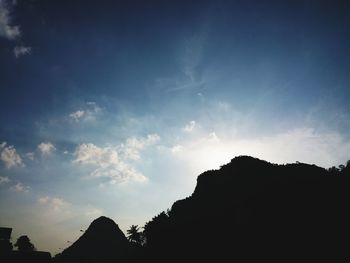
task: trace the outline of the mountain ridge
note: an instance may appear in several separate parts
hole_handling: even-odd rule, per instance
[[[166,251],[158,260],[167,254],[173,254],[173,250],[184,251],[192,261],[212,259],[216,261],[220,259],[230,258],[240,262],[255,262],[263,259],[274,262],[300,262],[317,261],[324,262],[346,258],[346,250],[337,249],[343,247],[342,241],[350,232],[346,223],[350,218],[344,211],[344,207],[349,203],[350,195],[347,190],[350,185],[350,167],[349,163],[342,170],[332,169],[327,170],[315,165],[300,163],[282,165],[274,164],[248,156],[238,156],[217,170],[207,171],[198,176],[196,186],[192,195],[184,199],[176,201],[167,214],[160,214],[146,224],[150,229],[146,232],[151,238],[149,248],[160,251]],[[218,230],[223,226],[227,227],[223,231]],[[234,250],[234,256],[227,252]],[[174,263],[181,259],[180,257],[173,260]],[[166,239],[169,245],[163,245]],[[329,244],[329,240],[333,240],[333,244]]]
[[[174,202],[170,210],[161,213],[145,224],[143,235],[146,241],[143,247],[124,246],[126,238],[119,233],[120,240],[125,240],[114,247],[116,254],[125,254],[118,262],[138,262],[142,259],[154,262],[178,262],[186,258],[187,261],[214,261],[255,262],[261,260],[273,262],[308,262],[312,261],[325,262],[343,262],[350,259],[346,249],[349,242],[342,242],[350,233],[348,225],[350,218],[347,214],[345,208],[350,202],[350,194],[348,190],[350,183],[350,163],[340,169],[335,168],[327,169],[305,163],[275,164],[248,156],[238,156],[217,170],[206,171],[198,176],[196,187],[190,196]],[[108,221],[110,225],[116,224],[103,217],[96,221]],[[94,262],[95,258],[89,256],[88,260],[78,262]],[[106,259],[117,259],[112,252]],[[94,229],[95,221],[88,228]],[[64,251],[61,255],[70,254]],[[130,258],[130,254],[138,255]]]

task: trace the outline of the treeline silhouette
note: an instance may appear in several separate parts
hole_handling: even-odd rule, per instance
[[[207,262],[350,262],[349,238],[350,230],[350,217],[348,212],[350,197],[350,161],[345,165],[325,169],[312,165],[301,163],[278,165],[247,156],[239,156],[219,169],[205,172],[198,177],[196,187],[192,195],[182,200],[176,201],[170,209],[157,215],[142,228],[132,225],[125,236],[113,220],[103,217],[96,219],[79,239],[67,249],[54,257],[53,261],[58,263],[77,262]]]
[[[47,263],[51,261],[51,256],[49,252],[36,251],[35,246],[31,242],[28,236],[24,235],[19,237],[14,245],[10,242],[12,228],[0,227],[0,261],[5,263],[9,262],[14,263],[24,262]],[[17,250],[13,251],[13,246],[17,248]]]

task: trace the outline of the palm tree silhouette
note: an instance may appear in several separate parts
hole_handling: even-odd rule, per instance
[[[139,229],[138,225],[131,225],[130,229],[127,230],[127,237],[129,241],[134,243],[141,244],[142,244],[142,234],[139,230]]]

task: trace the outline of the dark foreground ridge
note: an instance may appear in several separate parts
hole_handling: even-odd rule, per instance
[[[105,217],[96,219],[85,233],[71,246],[54,258],[55,262],[63,263],[72,262],[220,262],[350,262],[349,244],[350,224],[349,208],[350,194],[350,161],[347,165],[327,170],[316,166],[300,163],[281,165],[272,164],[252,157],[242,156],[233,159],[218,170],[204,172],[198,178],[194,193],[188,198],[175,202],[169,211],[161,213],[145,224],[143,232],[136,233],[138,238],[128,240],[113,221]]]
[[[125,236],[116,223],[112,219],[102,216],[92,222],[88,228],[80,238],[69,247],[63,251],[60,255],[56,257],[56,260],[62,262],[105,262],[106,260],[116,262],[124,262],[127,258],[127,252],[129,252],[129,243]]]

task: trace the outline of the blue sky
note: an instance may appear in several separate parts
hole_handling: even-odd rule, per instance
[[[13,240],[22,234],[27,234],[38,248],[56,253],[76,239],[94,218],[103,215],[113,218],[124,231],[132,224],[142,225],[158,213],[171,207],[172,203],[191,194],[195,186],[197,175],[208,169],[216,169],[238,155],[247,154],[277,163],[301,161],[327,167],[344,163],[350,158],[350,87],[350,53],[349,4],[344,1],[146,1],[80,1],[0,0],[0,220],[0,225],[14,227]]]

